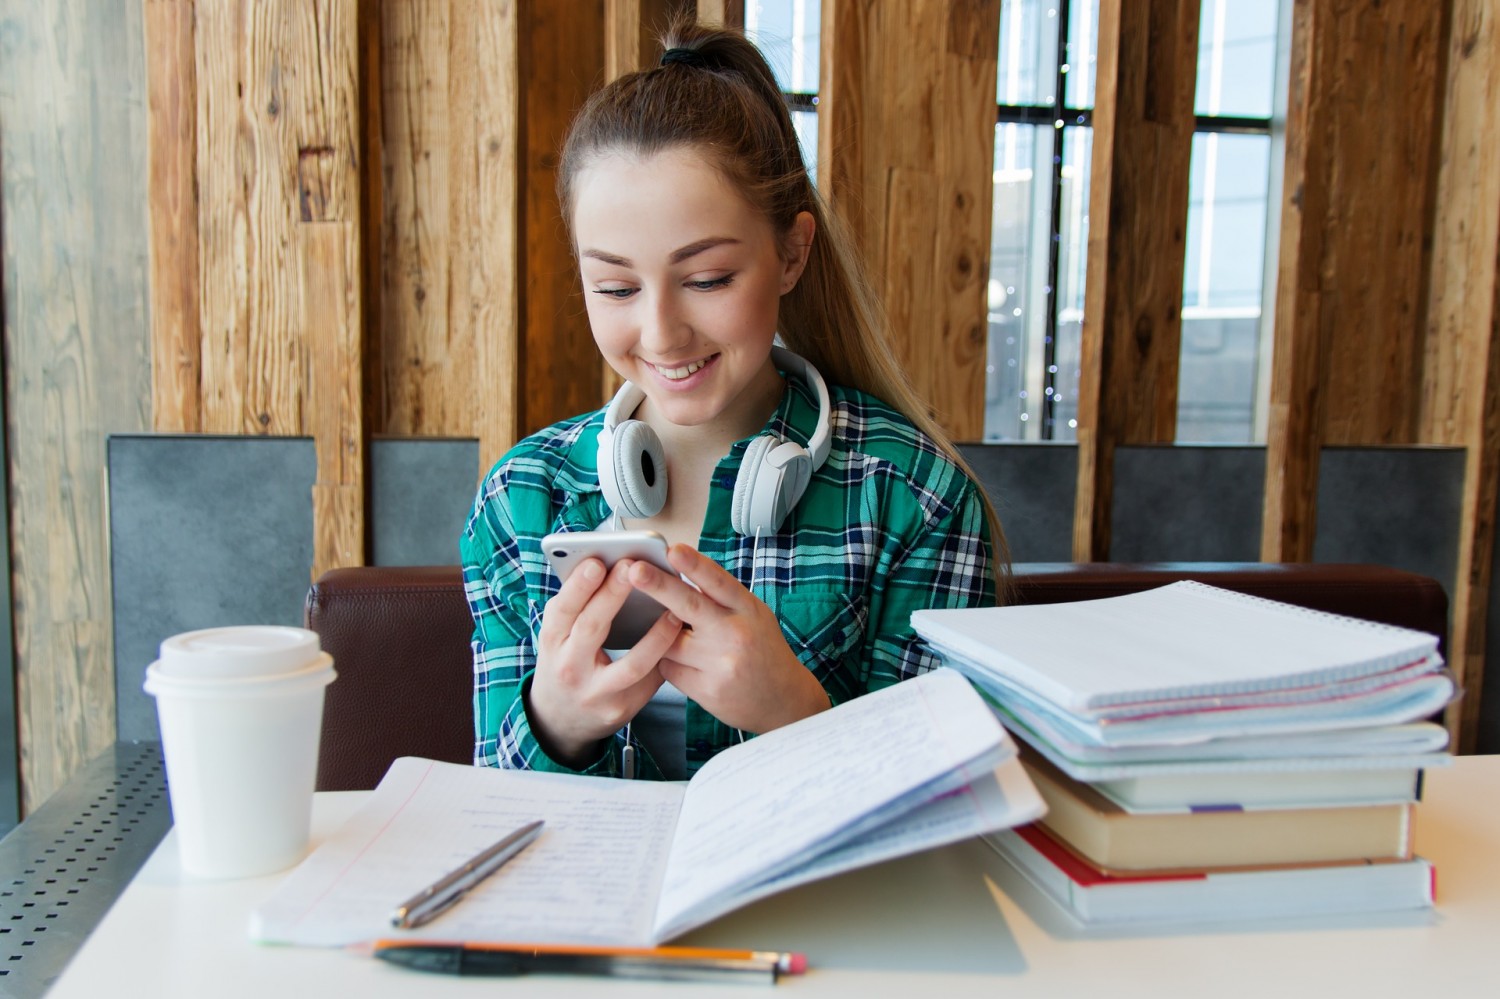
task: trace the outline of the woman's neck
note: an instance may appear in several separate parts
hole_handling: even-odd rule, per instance
[[[721,419],[709,424],[682,426],[651,419],[648,403],[636,415],[651,424],[661,440],[667,461],[668,493],[666,506],[659,514],[646,520],[630,521],[627,527],[656,529],[671,542],[682,542],[697,547],[707,508],[710,483],[714,469],[735,443],[760,431],[780,404],[786,384],[774,367],[769,366],[769,377],[748,388],[745,395],[753,395],[754,405],[745,407],[739,420]]]

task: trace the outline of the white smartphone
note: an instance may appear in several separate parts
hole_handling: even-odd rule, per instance
[[[542,551],[560,580],[565,580],[582,561],[591,558],[599,559],[607,569],[623,558],[647,562],[672,575],[677,575],[667,558],[667,542],[660,533],[649,530],[572,532],[548,535],[542,539]],[[616,615],[603,645],[607,649],[627,649],[633,647],[657,621],[666,608],[642,591],[632,591]]]

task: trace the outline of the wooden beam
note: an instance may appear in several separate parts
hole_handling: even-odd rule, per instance
[[[382,13],[389,4],[357,3],[358,68],[357,73],[359,108],[356,116],[360,132],[358,137],[360,285],[362,355],[359,359],[363,391],[361,420],[367,438],[372,429],[381,426],[384,355],[379,323],[383,313],[382,286],[384,234],[383,227],[386,182],[383,169],[384,75],[382,60],[384,45]]]
[[[1460,0],[1454,5],[1447,47],[1445,97],[1433,243],[1431,307],[1426,325],[1419,431],[1424,442],[1464,446],[1467,454],[1457,572],[1452,599],[1453,618],[1447,658],[1465,692],[1447,716],[1457,749],[1473,753],[1482,699],[1493,560],[1500,486],[1500,214],[1500,161],[1493,153],[1500,144],[1500,124],[1494,113],[1494,95],[1500,87],[1500,25],[1491,6],[1474,0]]]
[[[451,43],[450,107],[454,109],[449,194],[454,226],[450,251],[453,280],[449,340],[472,361],[475,408],[465,433],[479,438],[481,476],[521,435],[520,416],[522,389],[527,376],[520,359],[521,300],[527,274],[520,252],[521,62],[520,15],[514,4],[493,2],[482,5],[456,4]]]
[[[597,407],[603,394],[599,355],[588,325],[576,266],[556,195],[558,151],[574,113],[592,91],[602,83],[605,69],[603,0],[554,0],[545,4],[522,4],[518,13],[521,93],[522,147],[519,160],[521,211],[521,358],[525,392],[519,395],[520,433],[529,433],[556,421]]]
[[[1199,11],[1198,0],[1101,0],[1090,195],[1087,263],[1077,437],[1079,451],[1073,558],[1082,561],[1109,559],[1115,447],[1120,444],[1169,443],[1175,439],[1188,183],[1193,133]]]
[[[161,432],[193,432],[201,429],[199,412],[201,331],[199,323],[196,82],[194,48],[195,0],[150,0],[143,6],[148,106],[149,211],[152,350],[152,426]]]
[[[473,319],[455,296],[470,304],[463,274],[484,219],[475,216],[475,187],[483,160],[473,147],[477,125],[486,110],[477,100],[484,64],[477,60],[475,31],[492,38],[490,20],[497,15],[492,4],[391,0],[380,5],[380,144],[370,151],[382,180],[378,264],[378,316],[371,348],[378,365],[371,377],[372,432],[401,436],[476,434],[482,400],[475,377]],[[493,55],[503,65],[505,48]]]
[[[522,5],[495,0],[431,3],[424,0],[392,0],[381,5],[381,120],[378,156],[382,175],[378,322],[374,324],[371,433],[407,436],[478,436],[482,474],[520,437],[521,384],[527,383],[520,350],[522,300],[527,292],[528,266],[520,251],[520,162],[525,144],[521,100]],[[599,33],[597,19],[574,29]]]
[[[876,290],[887,310],[897,350],[917,389],[947,431],[960,440],[982,437],[987,328],[986,301],[989,265],[999,4],[985,0],[945,3],[928,0],[899,5],[825,0],[822,10],[819,167],[820,189],[849,223],[866,256]]]
[[[0,173],[4,212],[0,251],[5,271],[3,320],[11,629],[4,640],[13,641],[23,814],[32,811],[117,738],[106,480],[106,434],[149,431],[151,398],[147,133],[148,79],[143,42],[144,5],[62,0],[43,5],[25,0],[0,0],[5,40],[0,66]]]
[[[360,232],[354,221],[311,221],[301,226],[304,300],[311,332],[309,423],[315,441],[317,470],[313,493],[314,560],[310,577],[315,580],[329,569],[366,564],[366,445],[363,415],[362,319],[360,287]]]
[[[1431,281],[1432,226],[1435,213],[1443,81],[1445,4],[1424,0],[1389,0],[1379,5],[1349,7],[1321,20],[1312,43],[1327,48],[1332,60],[1321,120],[1312,122],[1316,140],[1325,145],[1334,171],[1329,214],[1315,223],[1327,228],[1325,274],[1336,275],[1323,289],[1321,322],[1330,326],[1330,365],[1327,378],[1326,443],[1333,445],[1415,444],[1421,403],[1420,381],[1412,375],[1421,368]]]
[[[869,171],[866,166],[866,129],[861,123],[872,111],[865,106],[875,96],[865,91],[866,76],[871,72],[871,20],[860,16],[854,5],[827,1],[820,8],[820,66],[818,120],[819,137],[817,171],[820,191],[833,209],[840,214],[855,242],[868,257],[873,280],[877,274],[867,254],[880,220],[864,187]]]
[[[1324,2],[1294,5],[1274,348],[1269,410],[1262,557],[1273,561],[1310,561],[1316,532],[1319,453],[1324,445],[1414,443],[1417,439],[1420,393],[1411,373],[1421,367],[1429,282],[1440,82],[1442,7],[1422,0],[1397,1],[1345,9]]]
[[[1262,559],[1268,561],[1311,561],[1316,518],[1316,494],[1320,452],[1325,437],[1323,375],[1327,365],[1327,328],[1316,320],[1321,313],[1322,265],[1328,233],[1324,224],[1330,198],[1331,147],[1318,140],[1328,101],[1326,46],[1317,45],[1321,24],[1313,4],[1296,4],[1293,9],[1277,287],[1274,324],[1275,334],[1267,427],[1267,463],[1262,525]]]
[[[321,0],[301,10],[292,52],[304,61],[297,75],[302,85],[289,95],[295,113],[291,123],[297,139],[297,252],[294,259],[300,266],[301,342],[306,354],[306,412],[302,429],[314,437],[318,471],[313,490],[314,580],[330,568],[364,564],[366,521],[366,442],[363,382],[364,319],[360,220],[364,215],[359,169],[365,132],[359,119],[361,58],[359,0]]]
[[[307,372],[297,336],[303,317],[298,259],[295,120],[301,113],[299,92],[315,61],[297,48],[303,22],[292,0],[272,0],[256,5],[202,4],[196,6],[196,52],[201,320],[204,336],[201,358],[201,429],[207,432],[288,435],[301,434]]]

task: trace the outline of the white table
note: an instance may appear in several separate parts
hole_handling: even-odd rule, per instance
[[[1500,756],[1461,758],[1454,767],[1429,772],[1424,803],[1417,807],[1416,849],[1438,867],[1438,907],[1431,913],[1109,931],[1081,929],[980,842],[965,843],[793,890],[733,914],[684,938],[683,943],[805,951],[813,968],[804,977],[783,979],[778,990],[830,996],[893,996],[935,999],[962,996],[1026,997],[1297,996],[1403,997],[1480,995],[1500,992]],[[175,838],[169,834],[48,994],[59,999],[113,995],[234,997],[474,995],[543,996],[745,996],[755,986],[651,983],[541,976],[503,980],[420,975],[351,952],[258,946],[246,938],[247,913],[273,890],[282,875],[230,882],[190,882],[177,871]],[[319,794],[315,809],[314,841],[332,830],[364,797],[361,793]]]

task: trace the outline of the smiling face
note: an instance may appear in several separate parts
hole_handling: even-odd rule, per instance
[[[647,399],[638,415],[663,432],[693,426],[730,442],[757,432],[779,401],[783,384],[770,359],[781,296],[796,285],[814,226],[810,215],[799,216],[790,239],[792,259],[784,259],[773,226],[731,186],[714,166],[693,148],[676,148],[643,158],[628,154],[602,155],[579,173],[574,188],[573,227],[591,330],[602,354],[615,371],[644,390]]]

